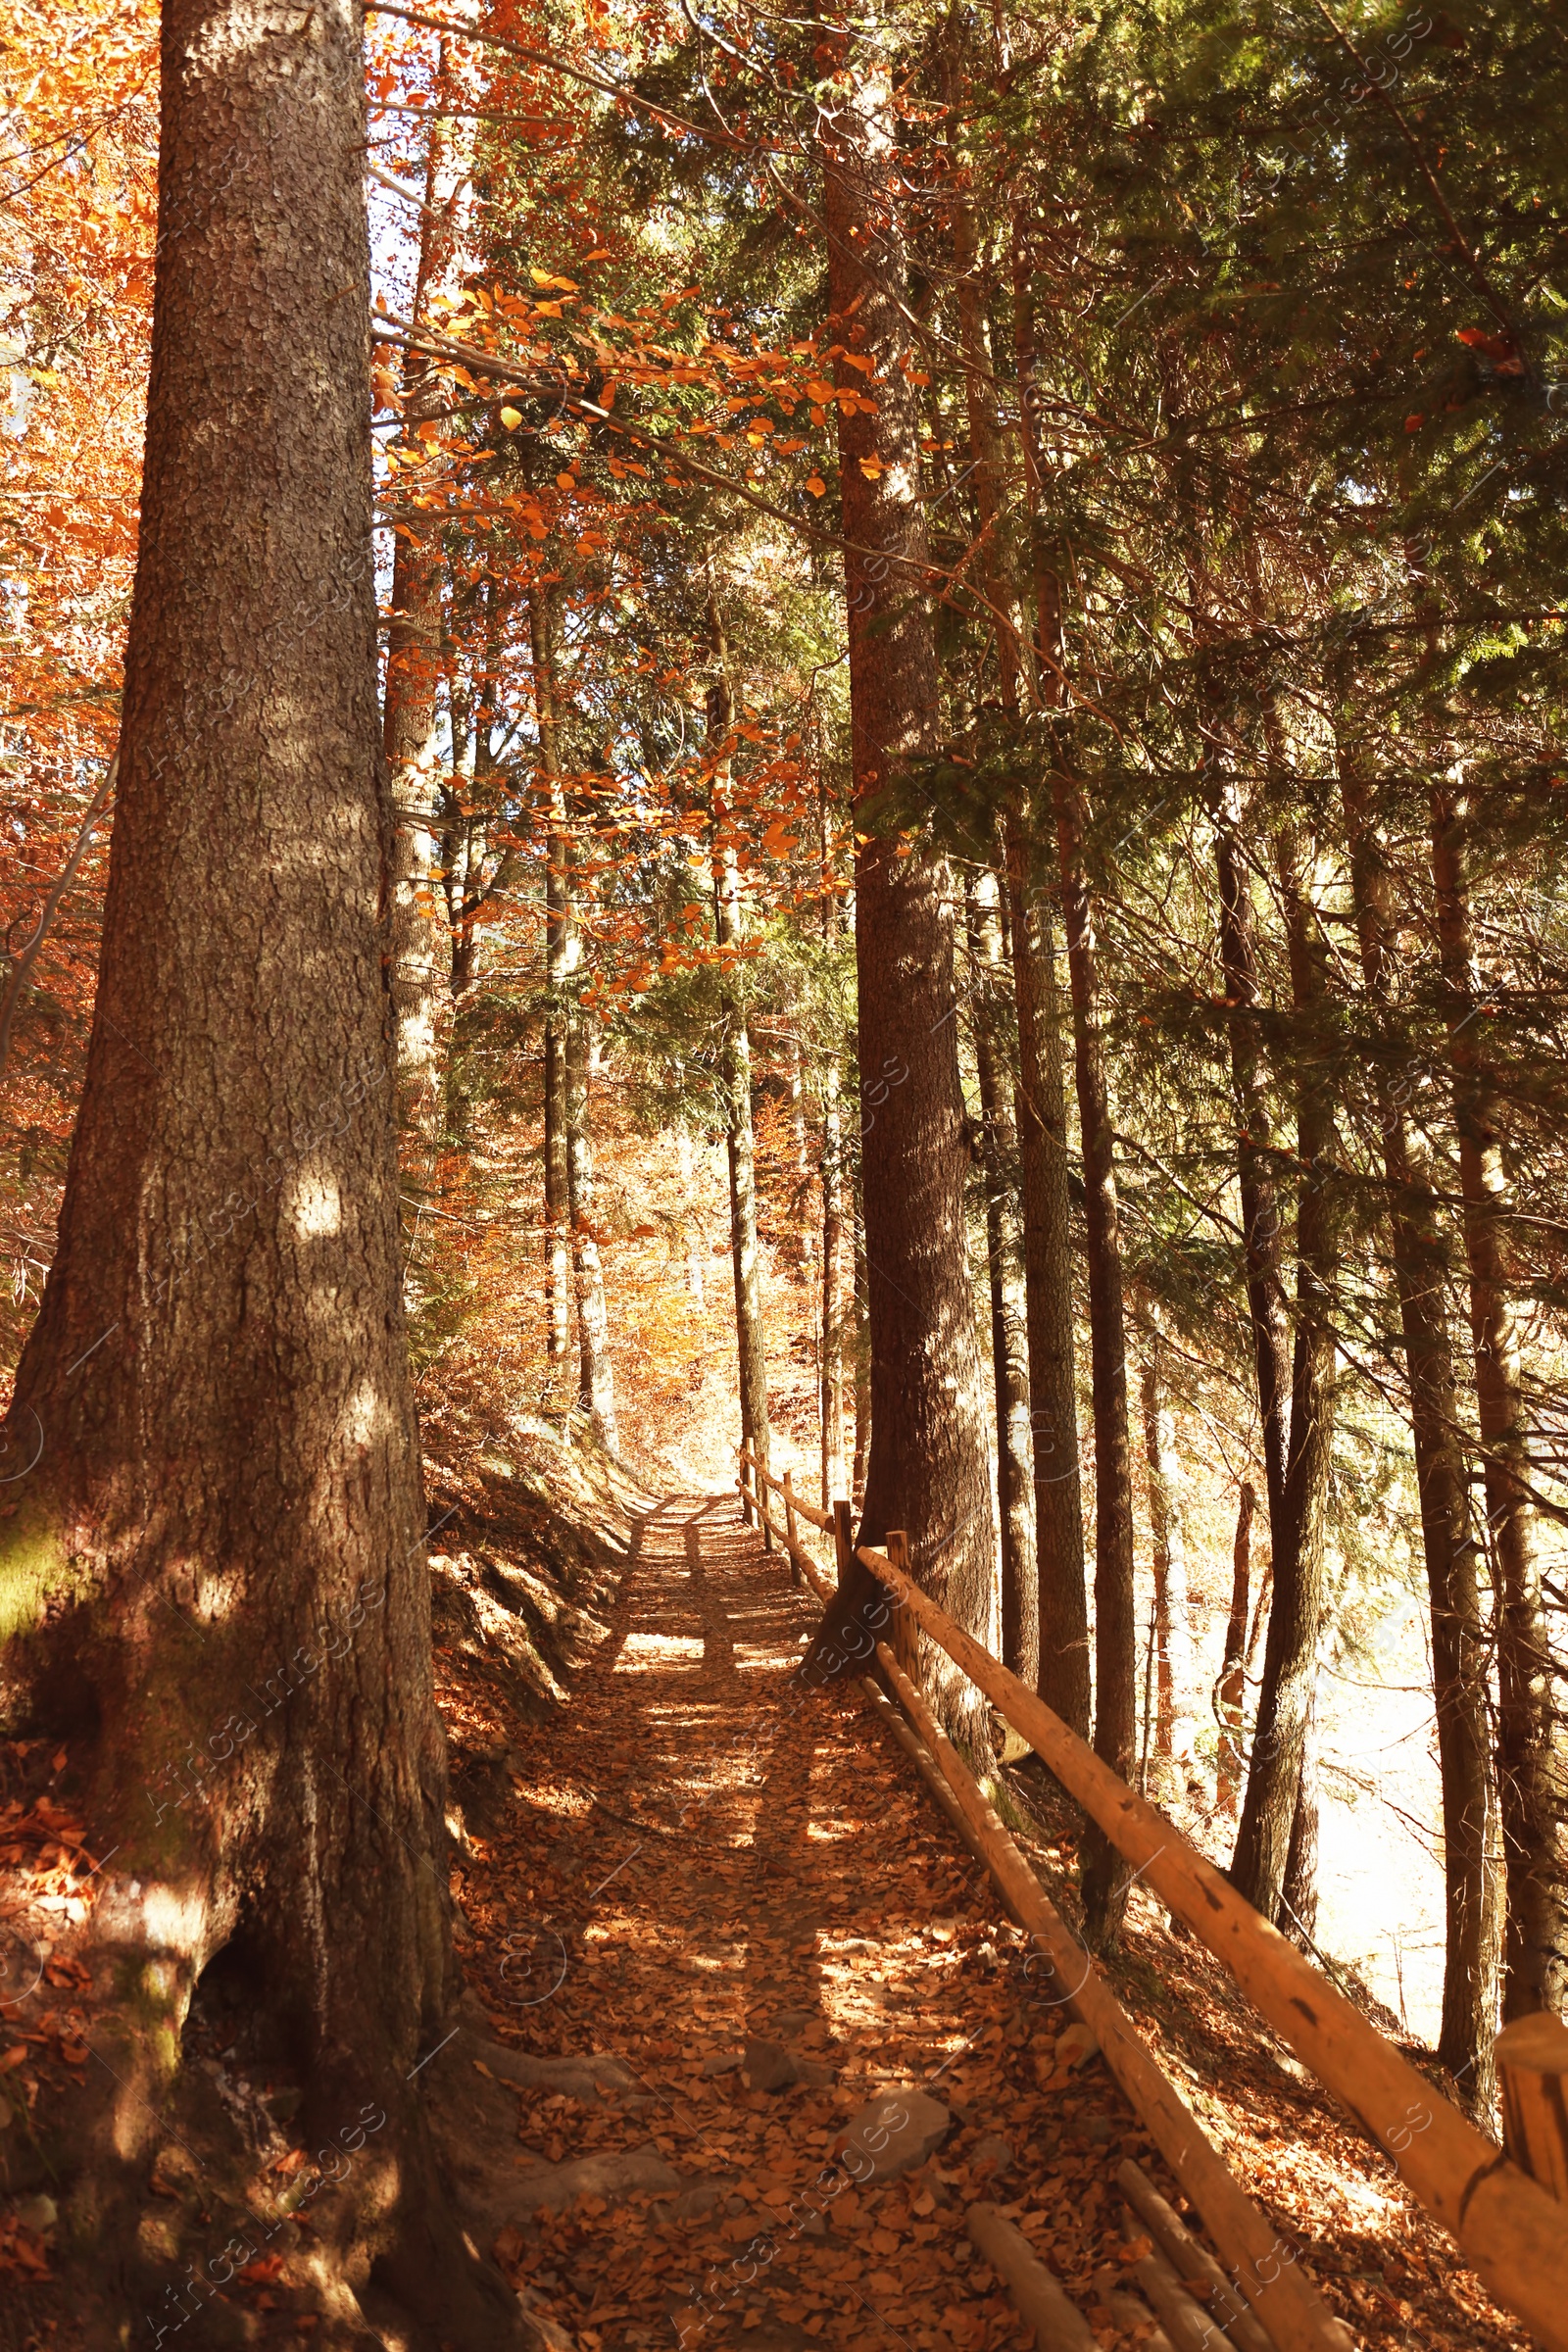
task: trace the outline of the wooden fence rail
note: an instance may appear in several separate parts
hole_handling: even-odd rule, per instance
[[[1249,1998],[1320,2081],[1359,2119],[1423,2205],[1448,2230],[1496,2300],[1524,2320],[1551,2352],[1568,2352],[1568,2211],[1444,2097],[1346,1998],[1312,1963],[1260,1916],[1166,1818],[1122,1782],[1061,1719],[921,1591],[903,1564],[904,1538],[889,1536],[886,1551],[861,1546],[855,1555],[880,1580],[895,1603],[895,1623],[925,1631],[980,1689],[1159,1897],[1222,1962]],[[758,1482],[751,1500],[767,1524],[766,1494],[781,1485],[743,1451],[741,1491],[749,1468]],[[830,1590],[797,1543],[789,1556],[825,1599]],[[835,1511],[841,1573],[848,1551],[848,1504]],[[910,1643],[896,1637],[892,1645],[907,1665]],[[1271,2313],[1267,2322],[1283,2343],[1286,2332]]]

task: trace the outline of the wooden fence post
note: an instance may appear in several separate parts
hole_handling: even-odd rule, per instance
[[[894,1601],[891,1646],[900,1666],[917,1688],[920,1684],[918,1653],[918,1630],[911,1611],[899,1600]],[[888,1531],[884,1546],[889,1561],[905,1575],[909,1576],[907,1542],[906,1531]]]
[[[753,1525],[751,1498],[747,1481],[747,1472],[753,1458],[744,1443],[739,1449],[740,1472],[738,1482],[740,1494],[743,1523],[748,1526]]]
[[[1501,2093],[1505,2153],[1561,2202],[1568,2202],[1568,2109],[1565,2105],[1565,2080],[1568,2076],[1568,2027],[1556,2015],[1544,2011],[1515,2019],[1499,2033],[1494,2045]]]
[[[776,1486],[760,1455],[754,1453],[757,1487],[760,1508],[759,1513],[764,1553],[772,1551],[774,1542],[768,1501],[772,1491]]]
[[[853,1531],[853,1504],[849,1498],[834,1498],[832,1506],[834,1530],[836,1575],[839,1586],[843,1587],[854,1553]]]
[[[783,1475],[782,1488],[785,1509],[787,1549],[792,1580],[797,1587],[803,1586],[803,1579],[797,1556],[798,1548],[798,1534],[791,1473],[787,1468]]]

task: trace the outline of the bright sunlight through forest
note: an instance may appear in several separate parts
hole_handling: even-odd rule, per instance
[[[316,2345],[350,2352],[805,2351],[1568,2351],[1568,92],[1559,17],[1521,0],[886,0],[813,17],[703,0],[0,0],[0,2352]]]

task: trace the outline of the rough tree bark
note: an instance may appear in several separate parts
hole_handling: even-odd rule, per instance
[[[230,0],[166,0],[162,24],[160,218],[140,549],[127,650],[120,773],[95,1016],[53,1268],[19,1372],[10,1428],[36,1457],[0,1527],[8,1724],[60,1742],[102,1867],[80,1949],[94,1980],[96,2066],[75,2093],[65,2238],[92,2248],[81,2312],[158,2269],[115,2225],[144,2179],[196,1984],[220,1952],[296,2068],[313,2135],[380,2107],[388,2121],[312,2212],[328,2246],[358,2249],[422,2327],[465,2346],[512,2341],[515,2300],[465,2248],[440,2197],[410,2069],[443,2028],[452,1992],[443,1736],[433,1703],[422,1494],[399,1294],[392,1008],[386,966],[396,855],[377,707],[370,495],[368,285],[360,16],[338,0],[303,12]]]
[[[742,995],[743,980],[739,957],[744,941],[740,871],[727,805],[733,736],[733,702],[726,666],[727,651],[715,599],[710,594],[709,615],[718,675],[707,692],[708,760],[710,770],[710,863],[716,943],[725,959],[720,987],[719,1079],[724,1110],[731,1214],[731,1242],[742,1442],[766,1467],[770,1460],[765,1334],[761,1300],[750,1033]],[[764,1545],[772,1543],[764,1528]]]
[[[1467,2105],[1488,2116],[1494,2100],[1499,1915],[1490,1850],[1494,1813],[1491,1772],[1487,1646],[1480,1603],[1479,1560],[1458,1414],[1447,1298],[1449,1250],[1428,1137],[1420,1121],[1421,1075],[1397,1016],[1398,935],[1388,848],[1372,808],[1374,788],[1353,736],[1352,675],[1329,679],[1337,725],[1339,768],[1362,974],[1369,1002],[1382,1020],[1373,1064],[1407,1379],[1432,1631],[1434,1690],[1441,1772],[1446,1890],[1446,1958],[1439,2056],[1459,2082]]]
[[[996,876],[984,873],[971,879],[967,893],[968,946],[974,980],[972,1028],[981,1114],[981,1154],[984,1185],[996,1414],[999,1510],[1001,1523],[1001,1622],[1003,1662],[1032,1686],[1038,1673],[1038,1591],[1032,1504],[1032,1460],[1024,1304],[1016,1212],[1008,1190],[1016,1144],[1002,1065],[998,991],[1003,960]]]
[[[853,1292],[851,1313],[854,1349],[854,1405],[855,1417],[851,1494],[858,1508],[863,1502],[871,1436],[871,1360],[863,1193],[858,1162],[852,1176],[853,1231]]]
[[[1279,864],[1291,967],[1298,1117],[1297,1295],[1288,1452],[1281,1520],[1272,1532],[1273,1593],[1248,1781],[1231,1871],[1233,1881],[1265,1917],[1283,1926],[1282,1897],[1311,1717],[1325,1594],[1325,1525],[1333,1428],[1333,1284],[1337,1268],[1339,1219],[1334,1182],[1335,1102],[1321,1028],[1327,1017],[1323,939],[1310,902],[1309,853],[1287,834],[1279,842]]]
[[[994,1553],[989,1470],[964,1221],[967,1146],[957,1061],[951,882],[941,864],[875,831],[863,831],[857,848],[857,949],[865,1250],[871,1348],[871,1439],[859,1542],[876,1544],[895,1526],[908,1533],[912,1573],[969,1632],[987,1625]],[[919,496],[920,411],[906,367],[914,363],[902,298],[905,276],[895,94],[890,73],[856,50],[853,82],[823,133],[824,210],[835,375],[842,395],[838,423],[852,703],[853,788],[858,811],[866,811],[908,760],[936,750],[939,683],[925,585],[926,535]],[[881,1589],[858,1566],[825,1617],[817,1660],[863,1638],[865,1613],[881,1606]],[[964,1677],[928,1654],[922,1664],[945,1721],[989,1753],[984,1713]]]
[[[1523,1391],[1518,1329],[1511,1302],[1505,1225],[1511,1195],[1503,1158],[1500,1106],[1488,1059],[1482,1019],[1486,997],[1472,934],[1466,856],[1468,809],[1456,790],[1433,795],[1433,863],[1460,1178],[1485,1498],[1498,1595],[1498,1801],[1506,1886],[1502,2003],[1505,2020],[1544,2008],[1561,2015],[1568,2000],[1568,1877],[1562,1840],[1568,1809],[1568,1744],[1557,1709],[1531,1497],[1528,1410]]]

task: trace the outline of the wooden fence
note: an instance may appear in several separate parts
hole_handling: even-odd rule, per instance
[[[1261,2015],[1386,2151],[1418,2200],[1449,2231],[1498,2303],[1515,2312],[1552,2352],[1568,2352],[1568,2214],[1542,2180],[1564,2178],[1561,2081],[1568,2072],[1568,2028],[1543,2020],[1530,2037],[1510,2027],[1497,2044],[1507,2113],[1531,2117],[1506,2155],[1406,2060],[1301,1952],[1260,1916],[1164,1815],[1130,1788],[1043,1701],[919,1590],[907,1573],[906,1538],[890,1532],[884,1548],[853,1551],[888,1592],[891,1641],[876,1643],[876,1655],[975,1835],[973,1840],[1022,1923],[1032,1930],[1063,1984],[1078,1985],[1069,2003],[1099,2037],[1107,2062],[1199,2211],[1281,2352],[1320,2352],[1351,2341],[1251,2203],[1053,1906],[960,1758],[937,1728],[916,1687],[916,1628],[940,1645],[1030,1746],[1165,1905],[1217,1956]],[[832,1590],[799,1541],[799,1520],[833,1536],[840,1574],[852,1555],[851,1505],[839,1502],[831,1516],[812,1509],[742,1448],[740,1489],[745,1504],[783,1544],[794,1572],[827,1601]],[[784,1496],[785,1526],[776,1527],[767,1507],[769,1493]]]

